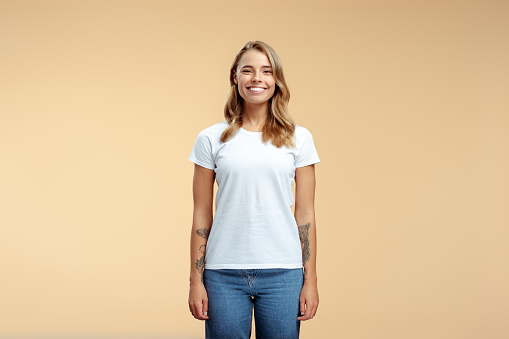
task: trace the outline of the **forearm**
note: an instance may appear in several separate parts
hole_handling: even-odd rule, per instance
[[[316,282],[317,278],[316,267],[316,251],[317,253],[316,228],[314,212],[313,214],[299,215],[294,215],[298,226],[302,252],[302,256],[304,280],[306,282]]]
[[[193,223],[190,244],[190,256],[191,260],[190,277],[190,284],[198,282],[203,283],[202,275],[204,267],[204,261],[207,241],[213,221],[212,217],[199,216],[193,215]]]

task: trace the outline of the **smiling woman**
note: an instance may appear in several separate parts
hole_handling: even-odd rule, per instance
[[[263,142],[271,141],[276,147],[287,146],[294,146],[292,137],[295,130],[295,124],[288,114],[288,103],[290,99],[290,92],[285,80],[282,64],[278,54],[267,44],[260,41],[247,43],[239,52],[235,58],[230,69],[230,89],[224,111],[224,115],[230,126],[221,134],[221,141],[225,142],[241,128],[248,130],[263,132],[262,137]],[[263,88],[261,92],[257,92],[253,87]]]
[[[275,80],[272,73],[272,69],[267,56],[263,53],[255,49],[252,49],[245,52],[242,56],[236,70],[234,70],[234,81],[238,86],[239,95],[244,99],[244,110],[254,109],[259,111],[266,110],[266,107],[256,109],[256,106],[266,106],[269,99],[273,96],[275,89]]]
[[[191,238],[191,262],[189,308],[194,317],[205,321],[206,338],[250,338],[253,307],[257,338],[299,338],[300,321],[314,318],[318,304],[316,261],[316,229],[314,211],[315,177],[314,165],[320,162],[310,131],[292,121],[287,111],[287,105],[290,97],[279,58],[271,47],[260,41],[247,43],[237,55],[230,70],[231,88],[224,112],[225,120],[204,129],[199,133],[189,159],[196,164],[193,185],[194,208]],[[214,180],[218,185],[215,216],[212,217]],[[295,199],[292,190],[292,182],[296,182]],[[291,208],[295,203],[295,216]]]

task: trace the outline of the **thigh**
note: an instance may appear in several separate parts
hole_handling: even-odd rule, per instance
[[[299,338],[300,326],[300,320],[296,320],[299,315],[299,306],[300,293],[304,282],[302,269],[262,269],[258,274],[256,281],[256,295],[254,299],[255,329],[257,339],[290,339]]]
[[[208,302],[208,314],[209,319],[205,320],[205,331],[207,339],[225,339],[229,338],[236,339],[249,339],[251,335],[252,313],[253,305],[248,287],[245,280],[238,270],[234,269],[225,269],[215,270],[205,269],[203,272],[203,282],[207,292]]]

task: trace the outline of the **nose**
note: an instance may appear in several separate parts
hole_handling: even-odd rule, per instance
[[[252,79],[253,82],[258,81],[260,81],[260,75],[259,73],[255,71],[255,72]]]

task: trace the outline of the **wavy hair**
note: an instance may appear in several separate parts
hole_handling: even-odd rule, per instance
[[[295,147],[293,137],[296,127],[295,123],[288,113],[288,104],[290,97],[290,92],[285,80],[281,61],[275,51],[267,44],[261,41],[248,41],[238,53],[235,58],[230,69],[230,82],[231,86],[228,93],[228,97],[224,109],[224,116],[229,125],[223,132],[220,138],[221,142],[225,142],[237,132],[243,124],[242,115],[243,99],[240,95],[237,86],[234,81],[234,74],[237,68],[241,58],[246,51],[253,49],[262,52],[267,56],[272,68],[276,86],[273,96],[269,99],[268,106],[268,115],[262,130],[262,140],[264,143],[270,140],[274,146],[279,147],[285,146]]]

